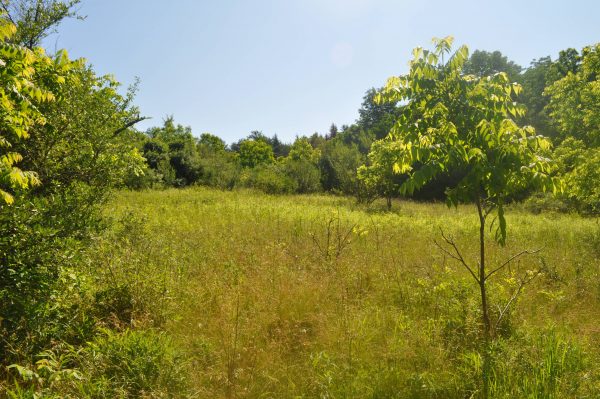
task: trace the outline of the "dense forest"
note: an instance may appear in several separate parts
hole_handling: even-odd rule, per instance
[[[546,279],[539,291],[560,310],[572,306],[563,300],[569,294],[583,304],[586,291],[598,302],[597,283],[587,291],[580,288],[595,281],[599,246],[596,218],[600,212],[600,43],[534,59],[529,66],[519,66],[498,51],[454,49],[451,38],[435,39],[432,50],[416,49],[407,73],[365,91],[356,122],[319,132],[300,132],[290,144],[267,132],[253,131],[237,142],[229,144],[212,133],[193,132],[168,115],[160,125],[141,132],[135,126],[145,118],[135,104],[136,85],[125,89],[112,76],[101,76],[83,59],[72,60],[66,51],[51,52],[41,46],[65,19],[78,18],[79,0],[0,0],[0,384],[0,398],[108,397],[472,397],[596,397],[600,371],[581,360],[584,342],[598,343],[591,332],[578,346],[554,330],[535,335],[511,312],[524,290],[543,274]],[[521,275],[507,273],[493,290],[491,277],[507,271],[512,261],[538,251],[523,251],[496,268],[489,261],[497,261],[514,239],[533,245],[544,244],[544,236],[525,229],[529,225],[561,231],[548,250],[558,258],[561,242],[570,244],[563,274],[544,260]],[[356,348],[354,363],[350,354],[360,331],[350,320],[367,322],[375,346],[377,331],[405,331],[405,343],[383,341],[391,353],[419,369],[410,374],[389,355],[385,364],[370,358],[371,348]],[[405,259],[389,237],[400,232],[416,247],[434,242],[443,258],[419,269],[422,261],[416,253]],[[266,300],[251,285],[270,291],[277,280],[281,293],[292,292],[277,299],[290,318],[258,324],[270,310],[253,308]],[[473,265],[446,231],[428,231],[439,218],[461,238],[480,237],[465,251],[479,254]],[[384,309],[406,306],[405,318],[372,320],[366,309],[380,300]],[[206,325],[215,339],[180,345],[193,323]],[[279,271],[263,266],[278,259],[298,284],[309,279],[311,286],[302,292],[296,285],[286,286]],[[328,215],[323,225],[299,222],[277,203],[286,203],[297,219],[317,209]],[[309,305],[340,316],[339,323],[301,316]],[[193,294],[184,282],[196,278],[217,290]],[[553,353],[542,359],[560,357],[560,365],[537,360],[536,344]],[[270,222],[270,216],[278,221],[248,237],[240,229]],[[239,265],[255,260],[264,274],[260,279]],[[197,299],[206,313],[176,313]],[[385,269],[390,265],[405,264],[415,279]],[[458,210],[463,224],[452,222],[441,201]],[[281,358],[267,358],[272,342],[281,343]],[[160,202],[170,200],[189,211],[190,218]],[[395,219],[406,210],[428,222]],[[261,352],[252,345],[253,338],[271,339]],[[457,261],[462,275],[447,271],[446,260]],[[210,227],[185,228],[195,216]],[[378,262],[369,272],[352,268],[369,261]],[[536,300],[524,298],[524,307],[535,315]],[[328,296],[327,302],[313,303],[312,291]],[[408,347],[433,347],[428,353],[408,353]],[[515,223],[505,216],[505,208],[520,212]],[[183,265],[211,263],[202,273]],[[279,370],[274,377],[258,371],[269,365]],[[540,214],[562,221],[550,228]],[[238,332],[242,312],[249,332]],[[326,351],[340,344],[339,359]],[[169,236],[186,248],[160,241]],[[190,255],[193,247],[201,247],[204,255]],[[217,291],[230,298],[218,304]],[[185,241],[190,234],[199,234],[195,243]],[[238,255],[239,264],[220,253]],[[533,352],[509,352],[513,346]],[[439,301],[447,301],[448,309],[439,309]],[[367,232],[377,241],[366,243]],[[479,215],[474,225],[468,215]],[[234,317],[219,319],[216,313]]]

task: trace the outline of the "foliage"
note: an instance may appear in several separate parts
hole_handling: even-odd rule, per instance
[[[0,5],[5,13],[6,18],[17,27],[17,33],[11,40],[12,42],[26,47],[32,49],[41,45],[42,40],[51,34],[57,32],[57,27],[66,19],[70,18],[85,19],[79,15],[76,8],[80,4],[81,0],[70,0],[66,1],[58,0],[1,0]]]
[[[241,177],[241,184],[246,187],[252,187],[269,194],[290,194],[295,192],[298,188],[296,181],[287,175],[282,164],[263,164],[248,171],[246,171],[244,176]]]
[[[272,147],[269,144],[262,140],[247,139],[240,144],[239,153],[239,157],[240,163],[243,167],[252,168],[262,164],[274,163],[274,156]]]
[[[36,173],[32,171],[23,171],[16,165],[23,160],[23,155],[14,148],[20,141],[29,138],[31,128],[36,124],[41,124],[45,123],[44,115],[38,110],[38,105],[44,102],[48,102],[54,99],[54,95],[45,87],[44,83],[54,88],[65,79],[60,74],[62,65],[57,65],[48,58],[41,49],[31,50],[12,44],[7,41],[16,33],[15,26],[0,17],[0,55],[1,59],[0,68],[1,72],[0,81],[0,122],[2,126],[2,132],[0,136],[0,203],[10,204],[14,202],[14,190],[27,188],[39,184],[39,179]]]
[[[574,203],[574,208],[586,214],[592,214],[596,215],[600,214],[600,185],[597,184],[600,180],[600,148],[586,150],[581,152],[581,158],[570,172],[565,175],[566,195],[569,200]]]
[[[363,101],[359,113],[360,118],[357,123],[362,128],[372,132],[375,139],[382,139],[387,136],[393,124],[396,115],[398,111],[396,105],[391,103],[379,103],[374,100],[377,94],[377,89],[369,89],[363,97]]]
[[[223,153],[226,149],[226,145],[224,141],[217,136],[213,135],[209,133],[203,133],[200,137],[197,144],[200,155],[204,156]]]
[[[147,135],[151,144],[144,144],[144,156],[147,151],[152,163],[153,164],[149,164],[162,178],[164,185],[185,186],[191,184],[197,181],[201,173],[199,164],[200,160],[198,152],[196,140],[192,135],[191,128],[180,125],[176,125],[172,116],[165,119],[162,127],[156,127],[148,130]]]
[[[369,157],[369,161],[367,165],[362,165],[358,170],[358,177],[365,185],[366,189],[372,196],[386,198],[388,209],[391,209],[392,204],[391,200],[399,195],[401,184],[405,178],[394,172],[394,167],[396,160],[396,155],[400,149],[400,143],[388,140],[380,140],[373,143]]]
[[[510,81],[517,81],[522,70],[522,67],[509,60],[499,51],[490,52],[478,50],[475,50],[463,66],[463,73],[470,75],[474,75],[480,77],[484,77],[493,75],[502,72],[506,73]]]
[[[566,76],[547,87],[545,94],[551,98],[548,107],[550,114],[560,133],[562,139],[572,137],[581,140],[587,145],[593,147],[600,147],[600,43],[596,45],[584,48],[582,52],[582,60],[581,65],[576,72],[570,71]]]
[[[356,144],[346,145],[343,141],[339,134],[334,140],[328,141],[322,150],[322,156],[319,163],[322,179],[322,185],[325,190],[339,192],[350,195],[355,193],[359,184],[357,177],[357,168],[364,163],[365,158]]]
[[[532,183],[547,189],[556,190],[558,182],[549,177],[552,167],[549,160],[541,156],[541,152],[550,150],[550,142],[542,136],[535,135],[533,127],[518,127],[513,118],[524,114],[524,108],[513,101],[513,96],[520,94],[521,86],[515,83],[510,83],[506,74],[502,72],[492,76],[480,78],[472,75],[462,75],[461,71],[468,55],[468,49],[464,45],[451,55],[446,63],[440,63],[444,56],[449,54],[452,38],[435,40],[435,51],[415,49],[410,71],[407,75],[391,78],[379,97],[379,101],[396,102],[406,102],[395,125],[390,134],[392,140],[399,142],[394,163],[395,173],[407,174],[407,180],[399,187],[402,193],[411,194],[438,175],[449,170],[461,170],[465,175],[454,187],[448,187],[447,198],[449,204],[455,205],[461,202],[483,202],[497,210],[498,226],[496,237],[501,244],[506,240],[506,224],[504,219],[503,206],[512,194],[528,188]]]
[[[27,389],[8,390],[19,397],[105,398],[109,397],[130,398],[146,397],[153,398],[181,396],[186,394],[185,374],[179,355],[170,340],[162,334],[151,331],[133,331],[129,330],[119,333],[106,330],[80,350],[65,344],[55,349],[43,352],[32,367],[16,365],[11,366],[23,381],[20,385],[31,386]]]

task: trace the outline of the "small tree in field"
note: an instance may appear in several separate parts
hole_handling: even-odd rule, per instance
[[[511,260],[528,252],[522,252],[500,266],[488,267],[486,260],[486,226],[494,227],[496,242],[505,246],[507,229],[503,208],[513,195],[532,186],[538,186],[545,190],[558,190],[558,181],[550,177],[551,161],[539,154],[550,149],[550,140],[536,134],[531,126],[519,127],[513,119],[525,113],[524,107],[514,102],[512,98],[520,93],[521,87],[515,83],[511,83],[504,72],[485,77],[462,74],[464,64],[468,57],[468,47],[462,46],[451,55],[452,38],[434,39],[433,51],[415,48],[408,74],[391,78],[377,96],[377,101],[403,104],[388,139],[395,143],[394,172],[407,175],[399,190],[403,194],[411,194],[442,173],[449,171],[460,171],[462,178],[454,185],[446,188],[448,206],[464,203],[474,203],[479,219],[479,258],[476,266],[468,264],[452,240],[444,237],[451,249],[444,251],[463,265],[478,284],[481,296],[482,332],[485,347],[482,396],[487,398],[488,390],[489,356],[488,349],[495,325],[491,322],[486,284],[490,278],[505,267]],[[488,223],[489,215],[495,215],[494,222]]]
[[[399,189],[404,177],[394,172],[394,166],[396,161],[397,147],[400,143],[389,140],[378,140],[373,143],[369,155],[369,163],[358,168],[357,173],[359,180],[363,182],[368,193],[372,199],[379,197],[385,198],[388,210],[392,209],[392,199],[399,194]]]

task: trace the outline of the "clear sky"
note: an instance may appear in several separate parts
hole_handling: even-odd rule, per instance
[[[80,12],[88,17],[85,21],[67,21],[47,43],[48,48],[66,48],[73,57],[86,57],[100,73],[111,73],[127,85],[137,76],[142,79],[137,102],[143,114],[154,118],[138,127],[143,129],[160,124],[165,116],[172,114],[177,122],[192,128],[195,135],[210,131],[231,143],[255,130],[290,141],[297,135],[309,135],[316,131],[325,133],[332,122],[340,125],[355,122],[364,92],[371,87],[380,87],[389,76],[406,72],[412,48],[429,45],[433,36],[454,35],[457,44],[466,44],[472,49],[499,50],[517,63],[527,67],[533,58],[550,55],[554,58],[559,50],[571,47],[578,48],[600,41],[600,1],[596,0],[451,0],[170,0],[84,0]]]

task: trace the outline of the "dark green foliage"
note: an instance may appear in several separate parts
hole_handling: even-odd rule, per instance
[[[463,67],[463,73],[470,74],[480,77],[490,76],[502,72],[506,73],[511,81],[515,81],[519,76],[523,68],[511,61],[499,51],[490,52],[478,50],[475,50],[467,61]]]
[[[346,145],[338,135],[335,139],[327,142],[322,150],[322,155],[319,163],[322,185],[325,190],[339,192],[351,195],[356,192],[359,184],[357,177],[357,168],[364,163],[365,157],[361,152],[356,144],[350,145]]]
[[[386,137],[389,133],[393,125],[395,117],[398,112],[398,108],[395,104],[389,103],[381,104],[374,101],[377,91],[377,90],[373,88],[368,90],[363,98],[363,102],[359,111],[359,115],[360,117],[357,123],[361,128],[369,131],[374,138],[378,140]]]
[[[180,187],[192,184],[197,181],[200,175],[200,158],[198,152],[196,140],[193,136],[190,128],[175,124],[173,117],[169,117],[165,119],[162,127],[150,129],[147,134],[150,138],[149,143],[144,144],[144,156],[148,155],[148,165],[158,173],[156,174],[162,177],[162,183],[166,185],[171,185]],[[170,167],[175,175],[171,175]],[[168,165],[164,162],[168,160]]]
[[[240,177],[241,169],[242,169],[235,154],[228,152],[223,152],[205,156],[200,161],[201,175],[197,183],[204,185],[221,189],[231,190],[238,184]]]

